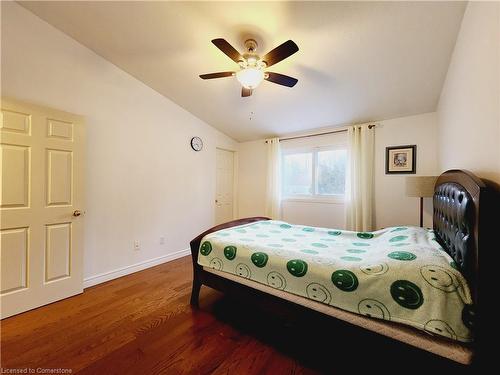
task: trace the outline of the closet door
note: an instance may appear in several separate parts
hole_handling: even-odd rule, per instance
[[[234,179],[234,152],[221,149],[216,149],[216,196],[215,201],[216,205],[215,212],[215,218],[216,224],[224,223],[233,219],[233,201]]]

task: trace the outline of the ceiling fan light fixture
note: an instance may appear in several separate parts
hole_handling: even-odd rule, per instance
[[[242,86],[248,89],[254,89],[264,80],[265,76],[264,72],[262,69],[254,67],[248,67],[237,72],[236,75],[237,80],[241,83]]]
[[[293,87],[299,80],[279,73],[268,72],[264,71],[269,67],[287,58],[295,53],[299,50],[298,46],[291,40],[286,41],[275,48],[262,57],[255,53],[257,48],[257,42],[252,39],[245,40],[246,53],[241,54],[223,38],[212,39],[212,43],[239,66],[240,70],[236,72],[219,72],[199,75],[202,80],[235,76],[242,86],[241,97],[248,97],[252,95],[252,91],[265,79],[269,82],[288,87]]]

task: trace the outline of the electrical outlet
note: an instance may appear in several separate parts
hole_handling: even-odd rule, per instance
[[[166,244],[165,243],[165,237],[163,236],[161,236],[159,240],[160,245]]]
[[[139,240],[135,240],[134,243],[134,250],[136,251],[140,250],[140,245]]]

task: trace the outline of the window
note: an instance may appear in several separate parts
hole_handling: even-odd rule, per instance
[[[301,198],[305,199],[320,198],[324,199],[343,198],[345,191],[346,168],[347,158],[347,151],[345,147],[339,145],[327,147],[318,147],[294,150],[284,150],[282,157],[282,195],[284,199],[294,199]]]
[[[316,194],[321,195],[344,195],[345,189],[346,165],[347,153],[345,149],[338,149],[334,150],[317,151],[317,190]]]
[[[312,193],[312,189],[313,178],[312,174],[313,162],[313,154],[310,152],[286,154],[284,156],[284,172],[283,170],[284,178],[283,191],[285,196],[294,195],[308,195]]]

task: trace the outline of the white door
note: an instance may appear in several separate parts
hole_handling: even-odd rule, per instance
[[[215,201],[216,205],[216,210],[215,218],[216,224],[224,223],[233,219],[233,197],[234,175],[234,153],[230,151],[220,149],[216,149],[216,197]]]
[[[81,117],[54,110],[2,98],[0,123],[1,169],[0,212],[1,218],[0,260],[1,264],[0,287],[1,319],[6,317],[83,292],[83,219],[78,212],[83,213],[84,123]]]

